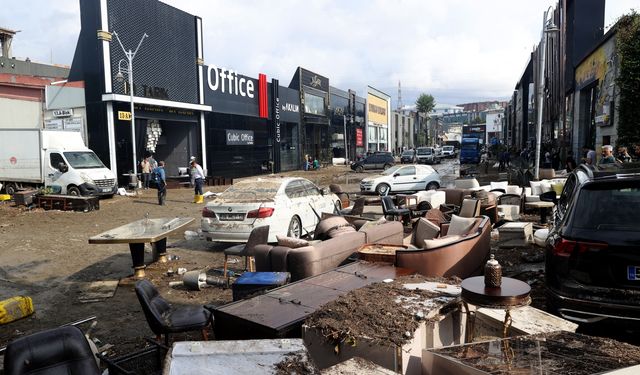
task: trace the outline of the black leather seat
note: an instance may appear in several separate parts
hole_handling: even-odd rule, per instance
[[[382,196],[381,199],[384,217],[391,216],[395,219],[396,217],[400,217],[403,221],[407,221],[408,218],[410,218],[411,212],[408,208],[397,208],[394,203],[392,197],[388,196]]]
[[[33,374],[62,375],[101,375],[93,353],[84,335],[80,329],[74,326],[66,326],[36,333],[16,339],[8,344],[4,359],[4,370],[6,375],[26,375]]]
[[[166,300],[160,296],[157,290],[152,283],[147,280],[141,280],[136,283],[135,290],[150,328],[159,340],[161,335],[165,334],[165,345],[169,346],[169,334],[174,333],[201,330],[204,340],[208,338],[206,326],[213,323],[213,317],[210,311],[202,306],[190,306],[172,309]]]

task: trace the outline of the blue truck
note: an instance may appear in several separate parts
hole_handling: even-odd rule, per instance
[[[460,164],[479,164],[481,155],[481,150],[480,139],[473,137],[469,137],[467,138],[463,138],[461,142],[460,160]]]

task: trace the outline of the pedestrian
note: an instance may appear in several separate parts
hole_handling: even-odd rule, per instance
[[[582,158],[582,162],[588,165],[595,165],[596,157],[595,151],[590,147],[590,146],[586,145],[582,147],[584,157]]]
[[[309,169],[309,155],[307,154],[305,154],[303,161],[303,169],[306,171],[310,170]]]
[[[203,189],[204,181],[205,177],[203,169],[196,161],[197,160],[193,159],[190,164],[191,165],[190,169],[191,183],[193,187],[194,185],[195,191],[195,195],[203,195]]]
[[[634,147],[634,155],[631,157],[636,161],[640,161],[640,144],[635,144]]]
[[[622,147],[618,147],[618,154],[617,161],[621,163],[626,163],[631,162],[632,159],[628,152],[626,147],[620,146]]]
[[[313,169],[316,170],[320,168],[319,160],[316,158],[318,157],[314,158],[313,163]]]
[[[598,165],[609,164],[614,164],[616,161],[614,156],[613,155],[613,147],[610,145],[606,145],[602,146],[602,158],[598,161]]]
[[[191,176],[192,162],[196,160],[196,158],[195,156],[191,156],[190,158],[186,170],[187,168],[187,174],[191,180]]]
[[[551,153],[547,151],[546,153],[545,151],[543,167],[544,168],[549,169],[547,168],[552,168],[552,162]]]
[[[148,156],[148,160],[150,164],[151,171],[155,170],[158,166],[158,164],[156,160],[154,159],[153,154],[151,154]]]
[[[573,152],[570,150],[569,150],[565,161],[565,165],[567,172],[570,172],[576,169],[577,165],[576,161],[573,156]]]
[[[559,149],[555,149],[557,150],[553,150],[552,157],[552,168],[555,170],[559,170],[560,168],[560,156]]]
[[[166,195],[166,176],[164,166],[165,168],[165,161],[160,161],[157,167],[152,171],[156,177],[158,193],[158,201],[159,205],[165,205]]]
[[[145,157],[141,162],[140,164],[142,176],[143,183],[143,187],[146,191],[149,187],[149,182],[151,170],[151,165],[148,159],[148,157]]]

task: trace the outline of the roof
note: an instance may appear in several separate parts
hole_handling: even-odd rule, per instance
[[[633,163],[620,163],[600,165],[594,166],[580,165],[578,169],[586,173],[591,181],[606,180],[624,178],[640,178],[640,163],[635,162]]]

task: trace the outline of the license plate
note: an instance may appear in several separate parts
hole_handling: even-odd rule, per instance
[[[109,192],[113,189],[109,188],[102,188],[101,191],[104,192]]]
[[[220,213],[222,214],[218,214],[221,221],[240,221],[244,220],[246,214],[242,213]]]
[[[630,280],[635,281],[640,280],[640,266],[629,266],[627,267],[628,273],[627,277],[629,281]]]

